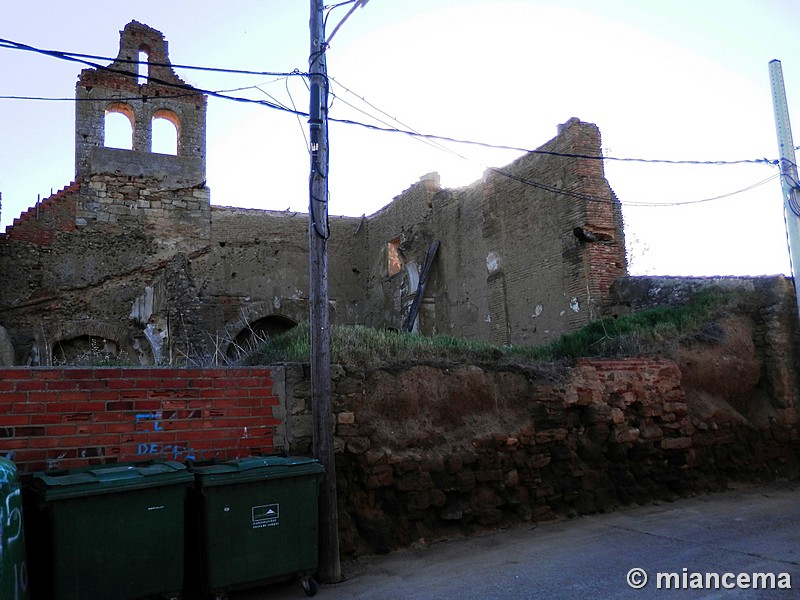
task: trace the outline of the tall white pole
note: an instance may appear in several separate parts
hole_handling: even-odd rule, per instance
[[[791,267],[798,310],[800,312],[800,288],[798,284],[798,269],[800,269],[800,199],[798,173],[781,64],[780,60],[772,60],[769,64],[770,75],[780,160],[781,179],[784,202],[785,221],[789,246]]]

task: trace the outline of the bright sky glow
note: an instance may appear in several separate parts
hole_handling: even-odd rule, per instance
[[[792,121],[800,128],[800,4],[794,0],[435,0],[371,0],[336,33],[328,55],[329,74],[334,80],[331,116],[412,129],[421,132],[534,149],[554,136],[558,125],[573,116],[599,125],[607,156],[701,161],[778,158],[768,67],[770,59],[781,59]],[[747,192],[712,201],[657,207],[644,204],[688,203],[739,191],[779,173],[768,165],[681,166],[607,162],[606,175],[623,204],[632,274],[689,275],[736,275],[789,273],[780,183],[777,177]],[[134,18],[165,33],[172,63],[266,71],[308,70],[308,0],[252,0],[113,3],[85,0],[78,3],[32,0],[4,7],[0,37],[44,48],[115,57],[121,28]],[[211,98],[208,107],[207,174],[213,204],[306,212],[308,165],[305,120],[268,108]],[[486,166],[504,166],[520,154],[447,143],[435,143],[333,123],[331,127],[330,213],[356,216],[375,212],[426,173],[439,171],[444,185],[458,188],[480,178]],[[42,197],[69,184],[74,176],[74,103],[0,99],[2,228]],[[72,97],[81,65],[40,55],[0,48],[0,96]],[[306,112],[309,94],[302,79],[228,75],[176,70],[190,85],[215,91],[250,87],[230,94],[279,101]],[[329,14],[329,32],[349,9],[343,6]]]

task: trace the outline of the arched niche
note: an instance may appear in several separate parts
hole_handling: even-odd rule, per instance
[[[297,322],[283,315],[269,315],[248,324],[234,336],[227,349],[226,356],[229,360],[234,361],[258,348],[264,342],[270,338],[284,333],[297,326]]]
[[[64,339],[53,344],[52,351],[52,364],[60,366],[98,366],[124,364],[129,364],[130,358],[122,348],[119,342],[99,336],[86,334]]]

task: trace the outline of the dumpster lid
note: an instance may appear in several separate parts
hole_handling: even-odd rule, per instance
[[[313,474],[314,475],[323,473],[324,469],[317,459],[305,457],[263,456],[252,456],[243,458],[210,464],[195,464],[189,468],[207,485],[219,482],[236,480],[241,481],[289,477]]]
[[[186,469],[185,465],[172,461],[155,461],[151,462],[100,466],[61,471],[39,472],[33,474],[33,486],[37,491],[45,493],[47,499],[53,499],[57,497],[69,497],[107,493],[113,491],[151,487],[192,481],[193,477]]]

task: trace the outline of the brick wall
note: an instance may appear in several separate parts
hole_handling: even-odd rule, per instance
[[[8,227],[5,233],[0,233],[0,240],[9,240],[26,242],[42,246],[49,245],[59,233],[75,230],[76,197],[80,187],[80,182],[73,182],[68,186],[40,202],[13,220],[13,225]]]
[[[279,368],[224,368],[202,369],[97,367],[93,368],[0,368],[0,453],[11,456],[22,473],[51,468],[70,468],[87,465],[161,458],[175,460],[225,458],[273,452],[283,445],[283,378]]]

